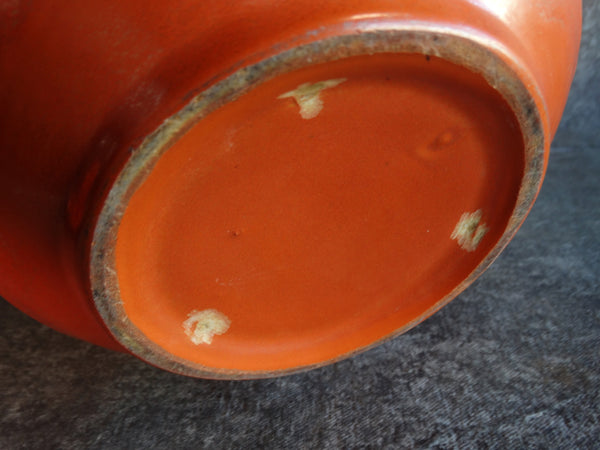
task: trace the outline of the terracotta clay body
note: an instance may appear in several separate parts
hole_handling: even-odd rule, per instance
[[[85,2],[18,2],[3,9],[0,18],[0,107],[0,294],[26,313],[60,331],[112,349],[128,351],[157,366],[183,374],[217,378],[248,378],[278,375],[331,362],[409,329],[447,303],[485,270],[513,236],[535,199],[546,167],[550,143],[558,125],[575,69],[581,24],[581,3],[574,0],[458,0],[347,2],[292,0],[274,6],[269,2],[159,2],[90,0]]]

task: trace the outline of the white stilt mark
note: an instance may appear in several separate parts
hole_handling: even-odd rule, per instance
[[[469,252],[475,251],[484,236],[488,230],[486,224],[481,222],[482,213],[480,209],[472,213],[463,213],[453,232],[451,238],[456,240],[460,246],[460,247]]]
[[[311,83],[305,83],[300,85],[294,90],[290,91],[278,96],[278,99],[293,98],[300,108],[300,114],[303,119],[311,119],[317,116],[323,108],[323,102],[320,96],[321,91],[325,89],[332,88],[346,81],[346,78],[340,78]]]
[[[193,310],[188,314],[188,318],[183,323],[183,327],[190,340],[195,344],[211,344],[213,339],[214,335],[222,335],[229,329],[231,322],[227,316],[220,312],[214,309],[207,309],[201,311]]]

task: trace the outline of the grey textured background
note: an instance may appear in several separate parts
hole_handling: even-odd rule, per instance
[[[577,70],[568,101],[559,129],[553,143],[554,147],[590,147],[595,148],[600,146],[600,0],[583,0],[584,15],[581,46]]]
[[[0,448],[191,448],[214,447],[259,448],[391,447],[424,448],[600,448],[600,429],[600,140],[599,61],[600,1],[588,0],[585,4],[584,36],[579,68],[565,115],[553,147],[548,174],[538,201],[515,239],[488,272],[450,305],[407,334],[362,355],[319,370],[278,379],[243,382],[222,382],[191,379],[163,372],[126,355],[111,352],[53,332],[0,300]]]

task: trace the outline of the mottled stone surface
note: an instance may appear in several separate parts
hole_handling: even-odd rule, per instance
[[[326,368],[278,379],[243,382],[222,382],[191,379],[167,373],[125,355],[108,351],[51,331],[0,300],[0,449],[103,448],[287,448],[389,447],[426,448],[597,448],[600,441],[600,168],[598,50],[600,2],[589,0],[580,69],[550,161],[548,175],[540,196],[523,228],[489,271],[447,307],[410,332],[374,350]]]

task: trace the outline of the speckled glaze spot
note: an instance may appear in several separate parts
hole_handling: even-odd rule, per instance
[[[481,221],[482,215],[481,209],[471,213],[463,213],[451,236],[451,238],[457,241],[461,248],[469,252],[475,251],[488,229],[487,225]]]
[[[321,91],[337,86],[347,80],[344,78],[340,78],[311,83],[305,83],[300,85],[294,90],[285,93],[279,96],[278,99],[293,98],[300,108],[300,114],[303,119],[311,119],[317,117],[323,108],[324,104],[320,96]]]
[[[229,329],[231,322],[229,318],[221,312],[214,309],[207,309],[200,311],[194,310],[188,314],[188,318],[183,323],[183,327],[187,335],[193,343],[197,345],[202,344],[211,344],[213,339],[214,335],[222,335]]]

